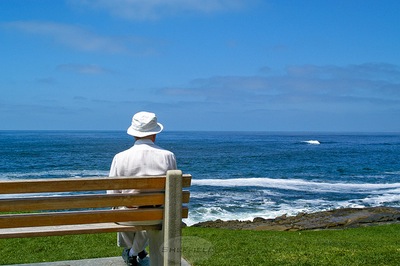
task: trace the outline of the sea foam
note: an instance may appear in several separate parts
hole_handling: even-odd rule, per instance
[[[326,192],[336,192],[340,193],[347,192],[366,192],[364,191],[372,192],[377,190],[394,189],[400,188],[400,183],[344,183],[322,182],[308,181],[300,179],[284,179],[262,178],[235,178],[231,179],[192,179],[192,185],[203,186],[228,187],[258,187],[301,191]]]

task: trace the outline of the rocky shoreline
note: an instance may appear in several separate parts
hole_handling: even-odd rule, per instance
[[[243,221],[235,220],[225,221],[219,220],[202,222],[192,225],[194,227],[220,228],[242,230],[263,230],[286,231],[312,230],[325,229],[337,229],[350,228],[383,224],[388,223],[400,223],[400,208],[390,207],[371,207],[367,208],[345,208],[312,213],[301,213],[295,216],[288,216],[284,215],[273,219],[266,219],[258,217],[253,219],[253,221]]]

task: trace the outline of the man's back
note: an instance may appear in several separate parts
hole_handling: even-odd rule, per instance
[[[163,175],[169,170],[173,170],[176,169],[176,160],[174,154],[167,150],[161,148],[148,139],[140,139],[136,141],[134,146],[129,149],[119,153],[114,157],[110,171],[110,176],[140,176]]]
[[[131,148],[115,155],[111,167],[109,177],[120,176],[150,176],[165,175],[168,170],[173,170],[177,169],[176,160],[174,154],[167,150],[161,148],[148,139],[138,139]],[[134,190],[125,190],[123,191],[112,191],[115,193],[134,193]]]

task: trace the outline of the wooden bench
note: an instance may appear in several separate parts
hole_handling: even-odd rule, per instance
[[[184,174],[179,170],[171,170],[164,176],[132,177],[63,178],[36,179],[14,180],[0,180],[0,238],[13,238],[98,233],[149,230],[159,230],[164,229],[163,260],[165,265],[180,265],[181,259],[181,234],[182,218],[188,218],[188,207],[184,204],[189,202],[189,192],[181,190],[190,186],[191,182],[191,175]],[[106,194],[107,190],[140,189],[139,194]],[[117,206],[141,206],[140,208],[122,209],[111,209]],[[120,225],[116,223],[135,221],[135,226]],[[157,224],[147,225],[150,221],[158,221]]]

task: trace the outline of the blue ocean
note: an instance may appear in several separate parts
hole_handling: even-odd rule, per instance
[[[285,214],[292,215],[302,212],[313,212],[348,207],[387,206],[400,207],[400,134],[298,133],[244,132],[170,132],[166,131],[157,136],[157,145],[175,152],[180,170],[193,176],[189,217],[186,221],[189,225],[202,221],[219,219],[226,220],[250,220],[255,217],[272,218]],[[133,145],[133,138],[121,131],[0,131],[0,179],[107,176],[113,156],[117,153]]]

